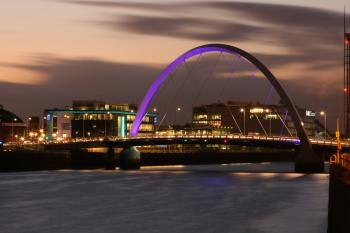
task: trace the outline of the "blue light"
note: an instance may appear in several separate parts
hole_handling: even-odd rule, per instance
[[[4,144],[2,143],[4,142],[0,141],[0,145]]]
[[[47,121],[50,121],[51,119],[51,115],[49,113],[47,116]]]

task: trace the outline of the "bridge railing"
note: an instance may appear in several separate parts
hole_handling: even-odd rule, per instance
[[[48,144],[53,144],[76,143],[81,143],[109,141],[115,141],[138,140],[143,139],[147,140],[158,139],[227,139],[250,140],[257,140],[280,141],[284,141],[284,142],[288,141],[297,143],[300,142],[299,139],[294,137],[278,136],[270,135],[272,136],[253,135],[231,134],[224,135],[212,134],[182,134],[160,135],[142,135],[135,137],[107,137],[103,138],[99,137],[94,138],[90,137],[84,138],[80,138],[63,141],[64,140],[58,141],[54,140],[45,142],[33,143],[28,143],[29,145]],[[324,140],[326,139],[311,138],[310,140],[312,144],[335,146],[337,145],[337,141],[334,139],[330,139]],[[343,147],[349,147],[350,145],[348,141],[342,141],[341,143]],[[8,146],[13,144],[5,144]]]

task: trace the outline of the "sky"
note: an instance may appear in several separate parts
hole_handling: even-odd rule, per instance
[[[350,4],[344,0],[335,0],[287,1],[281,0],[259,1],[204,1],[198,0],[186,1],[166,0],[140,1],[94,0],[0,0],[0,104],[24,118],[34,115],[42,115],[44,108],[64,107],[71,104],[72,99],[96,99],[114,103],[123,102],[138,104],[152,82],[165,66],[184,52],[199,45],[211,43],[225,43],[244,49],[255,56],[265,64],[282,83],[297,105],[318,111],[326,110],[329,120],[328,125],[334,125],[335,117],[342,117],[343,73],[343,7],[347,4],[350,13]],[[259,83],[253,87],[259,89]],[[240,84],[239,77],[236,82]]]

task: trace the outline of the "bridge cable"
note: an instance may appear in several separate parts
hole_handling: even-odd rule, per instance
[[[228,64],[231,70],[230,69],[230,73],[231,73],[233,77],[235,70],[234,65],[239,59],[240,61],[241,56],[240,55],[233,61],[233,65],[231,66],[229,59],[224,55],[226,54],[223,54],[224,61]],[[223,85],[223,89],[222,87],[220,94],[219,99],[221,99],[223,95],[226,90],[227,87],[232,86],[229,84],[227,85]],[[226,82],[228,82],[230,78],[227,78]]]
[[[257,120],[264,132],[267,137],[268,135],[261,122],[256,114],[254,112],[254,116],[255,116]]]
[[[212,68],[208,70],[210,71],[208,73],[205,77],[203,82],[202,82],[198,92],[197,93],[197,94],[193,100],[191,105],[194,106],[196,103],[202,91],[203,90],[206,83],[211,76],[212,78],[212,75],[222,55],[222,52],[220,52],[220,54],[217,59],[216,59]],[[191,129],[193,132],[193,124],[191,124]]]
[[[273,108],[273,109],[282,123],[283,125],[287,130],[291,137],[293,137],[292,133],[291,132],[285,123],[281,116],[280,116],[275,108]]]
[[[201,53],[196,60],[195,63],[195,64],[191,70],[187,70],[188,72],[187,76],[182,82],[175,92],[175,93],[171,101],[169,102],[172,104],[168,104],[166,110],[165,114],[164,114],[162,119],[159,125],[158,124],[158,128],[160,127],[162,122],[163,122],[169,111],[169,107],[175,102],[175,100],[179,94],[180,92],[180,91],[187,82],[189,79],[189,75],[192,75],[192,73],[197,64],[198,64],[201,57]],[[173,78],[171,78],[175,76],[175,72],[169,79],[171,79],[173,82]],[[185,68],[187,64],[186,62],[186,58],[183,62],[184,65],[185,63]]]
[[[193,106],[195,105],[200,95],[203,90],[206,83],[211,76],[212,78],[212,75],[222,55],[222,51],[221,50],[220,54],[216,60],[211,70],[209,70],[209,75],[207,75],[204,81],[200,87],[199,91],[195,97],[193,102],[192,105]]]
[[[288,113],[288,109],[286,109],[283,120],[281,128],[280,136],[281,134],[281,137],[284,131],[284,127],[283,122],[285,123],[287,121]]]
[[[236,125],[241,135],[243,135],[242,131],[239,126],[239,125],[236,120],[233,114],[232,113],[232,112],[229,108],[229,106],[225,105],[234,122]]]

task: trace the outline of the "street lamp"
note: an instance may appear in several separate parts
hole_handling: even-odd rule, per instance
[[[326,112],[325,111],[321,111],[320,114],[320,115],[324,117],[324,138],[326,141],[327,129],[327,123]]]
[[[177,107],[175,113],[175,126],[177,123],[177,112],[180,112],[181,110],[181,108],[179,107]]]
[[[84,123],[85,117],[89,114],[84,113],[86,114],[83,114],[83,138],[85,138],[85,121]]]
[[[107,116],[108,118],[110,113],[108,110],[107,114],[109,114],[105,116],[105,130],[104,128],[105,135],[105,139],[107,136]]]
[[[18,121],[17,120],[17,118],[14,118],[12,121],[12,143],[14,140],[14,122]]]
[[[242,108],[241,107],[240,112],[243,113],[243,118],[244,116],[243,121],[243,132],[245,133],[243,133],[245,137],[246,133],[246,118],[245,120],[246,117],[245,110],[246,109]]]

